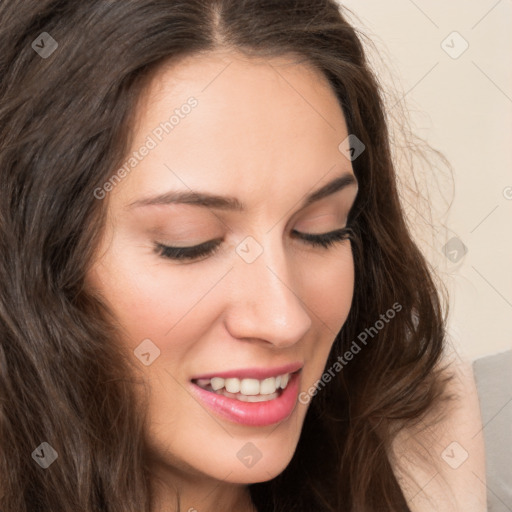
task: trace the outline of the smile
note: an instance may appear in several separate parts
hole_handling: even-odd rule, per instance
[[[272,377],[261,380],[249,378],[240,379],[238,378],[230,378],[214,377],[210,379],[199,379],[193,382],[203,389],[234,399],[246,402],[258,402],[271,400],[277,398],[287,386],[290,376],[290,372],[276,377]]]
[[[298,370],[260,379],[250,377],[246,378],[213,376],[193,379],[190,382],[192,392],[207,408],[222,418],[240,424],[251,426],[264,426],[278,423],[289,417],[295,408],[298,396],[301,368]]]

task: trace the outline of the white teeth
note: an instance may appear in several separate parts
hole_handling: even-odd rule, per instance
[[[247,401],[250,402],[258,402],[267,401],[278,397],[277,392],[272,395],[273,396],[269,395],[247,396]],[[240,394],[239,396],[244,396]]]
[[[240,382],[240,393],[246,395],[258,395],[260,392],[260,382],[256,379],[242,379]]]
[[[227,378],[229,379],[225,379],[225,383],[224,386],[226,390],[227,391],[231,393],[236,393],[240,392],[241,384],[240,380],[236,378]]]
[[[275,392],[276,390],[276,380],[273,376],[269,378],[265,379],[260,383],[260,394],[265,395],[271,394]]]
[[[201,379],[196,382],[199,386],[208,389],[208,384],[210,384],[212,390],[227,395],[236,395],[239,400],[254,402],[268,400],[278,396],[276,392],[280,389],[285,389],[289,381],[290,374],[284,374],[276,377],[272,377],[261,380],[249,378],[242,379],[214,377],[210,379]]]
[[[225,390],[222,390],[218,393],[227,397],[236,399],[240,401],[247,402],[260,402],[272,400],[278,397],[278,393],[277,392],[267,395],[262,395],[248,396],[240,393],[234,394],[230,393]]]
[[[214,391],[216,391],[223,388],[225,385],[225,379],[219,377],[215,377],[211,379],[211,385]]]

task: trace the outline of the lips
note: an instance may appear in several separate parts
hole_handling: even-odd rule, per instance
[[[296,362],[272,368],[264,367],[255,367],[243,369],[237,369],[226,371],[213,372],[211,373],[194,376],[191,380],[207,379],[211,379],[215,377],[225,378],[236,378],[240,379],[247,378],[251,378],[261,380],[271,377],[276,377],[288,373],[292,373],[302,368],[304,363]]]
[[[200,375],[190,380],[191,392],[211,411],[222,418],[240,424],[250,426],[264,426],[279,423],[289,417],[295,408],[297,401],[302,363],[295,363],[273,368],[253,368]]]

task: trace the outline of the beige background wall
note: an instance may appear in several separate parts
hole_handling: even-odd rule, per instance
[[[454,173],[454,191],[449,185],[441,184],[449,201],[453,192],[453,204],[441,203],[445,216],[434,220],[434,237],[423,246],[431,262],[437,268],[451,295],[449,330],[459,353],[467,359],[475,359],[485,355],[504,351],[512,347],[512,68],[512,0],[413,0],[396,0],[392,2],[377,0],[347,0],[340,3],[350,8],[359,19],[350,18],[376,45],[390,75],[383,71],[378,75],[388,83],[391,75],[405,100],[416,131],[449,159]],[[433,205],[441,195],[435,187],[431,192]],[[425,183],[434,183],[430,173],[424,177]],[[419,219],[412,199],[411,212]],[[442,249],[451,238],[456,238],[447,249]],[[461,243],[468,249],[465,255]]]

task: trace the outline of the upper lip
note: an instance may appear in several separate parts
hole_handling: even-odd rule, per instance
[[[255,367],[240,369],[236,369],[225,371],[213,372],[192,377],[191,380],[204,379],[210,379],[214,377],[229,378],[237,378],[241,379],[246,378],[252,378],[260,380],[267,378],[294,372],[299,370],[303,367],[303,363],[299,362],[292,363],[272,368],[266,367]]]

